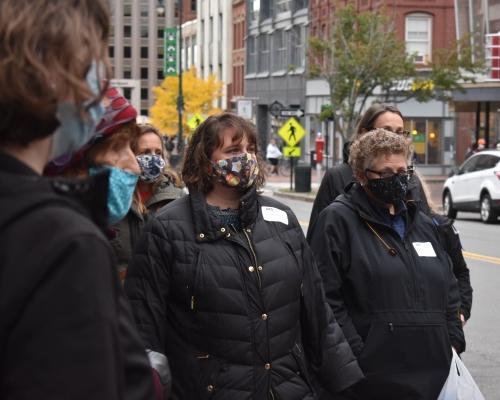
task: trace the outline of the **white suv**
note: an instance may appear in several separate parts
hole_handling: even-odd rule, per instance
[[[494,223],[497,219],[500,209],[500,150],[484,150],[475,154],[465,161],[460,168],[454,168],[452,176],[445,181],[443,189],[443,208],[444,214],[450,218],[456,218],[457,211],[480,212],[482,221],[486,223]]]

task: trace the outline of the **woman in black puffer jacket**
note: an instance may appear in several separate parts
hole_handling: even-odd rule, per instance
[[[131,301],[139,330],[150,357],[160,371],[168,356],[172,373],[173,385],[171,399],[260,399],[290,400],[315,399],[307,371],[309,367],[330,393],[342,392],[364,377],[325,299],[321,279],[296,217],[290,209],[276,201],[257,194],[264,182],[256,131],[248,122],[227,112],[209,118],[198,127],[185,151],[181,175],[191,194],[167,205],[150,220],[141,234],[129,267],[125,288]]]

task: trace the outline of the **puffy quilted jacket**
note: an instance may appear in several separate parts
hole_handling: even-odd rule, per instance
[[[187,197],[175,201],[166,206],[149,221],[140,236],[129,267],[125,288],[131,301],[137,325],[151,360],[159,366],[168,358],[172,373],[173,385],[171,399],[299,400],[316,398],[307,375],[307,364],[329,392],[340,392],[362,379],[363,375],[326,301],[320,277],[298,222],[290,209],[274,200],[257,194],[252,188],[241,198],[240,209],[241,230],[237,231],[232,227],[216,219],[210,214],[203,194],[193,189]]]

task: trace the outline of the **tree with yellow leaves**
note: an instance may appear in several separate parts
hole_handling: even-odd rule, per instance
[[[188,115],[196,113],[211,115],[224,111],[213,107],[214,102],[222,96],[223,81],[216,81],[216,74],[209,76],[206,81],[196,76],[196,69],[192,66],[189,71],[185,71],[182,76],[183,82],[183,92],[185,112],[183,114],[183,136],[187,138],[192,132],[186,124]],[[156,101],[151,110],[152,124],[158,128],[162,134],[172,136],[178,134],[178,121],[177,100],[179,88],[179,78],[175,76],[165,77],[160,86],[152,88]]]

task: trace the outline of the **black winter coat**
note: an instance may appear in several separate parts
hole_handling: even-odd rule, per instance
[[[351,351],[325,300],[321,279],[296,217],[289,208],[272,199],[257,195],[253,187],[242,198],[240,204],[240,219],[242,230],[238,231],[213,217],[208,210],[204,195],[192,189],[189,196],[174,201],[163,208],[148,222],[139,239],[129,266],[125,287],[132,304],[137,324],[146,348],[167,356],[172,370],[173,385],[171,400],[205,399],[276,400],[314,399],[306,371],[307,361],[330,393],[342,391],[362,379],[362,375]],[[270,217],[272,209],[284,219],[280,222]]]
[[[356,183],[346,187],[346,194],[339,197],[319,215],[313,227],[310,244],[322,276],[327,299],[355,354],[366,379],[355,386],[342,398],[349,399],[391,400],[436,399],[448,375],[452,356],[451,344],[461,353],[465,348],[465,342],[460,320],[457,312],[460,305],[459,294],[450,259],[443,250],[436,227],[430,219],[419,211],[419,203],[408,202],[404,242],[392,227],[381,221],[362,187]],[[435,253],[435,257],[419,256],[413,243],[430,243]],[[396,250],[397,254],[390,255],[387,246]]]
[[[0,399],[73,400],[101,399],[106,400],[149,400],[155,398],[151,368],[134,325],[129,306],[117,278],[114,255],[108,240],[91,220],[106,228],[107,210],[108,173],[99,174],[84,181],[65,181],[42,178],[24,164],[0,151],[0,276]]]
[[[311,228],[320,212],[332,203],[339,195],[344,194],[344,188],[351,182],[356,181],[356,178],[351,167],[348,162],[349,156],[349,148],[352,142],[348,142],[344,144],[343,153],[343,163],[332,167],[325,173],[316,196],[311,213],[307,235],[308,242],[310,240]],[[431,213],[419,177],[413,174],[408,185],[406,200],[421,201],[421,211],[428,215]]]

